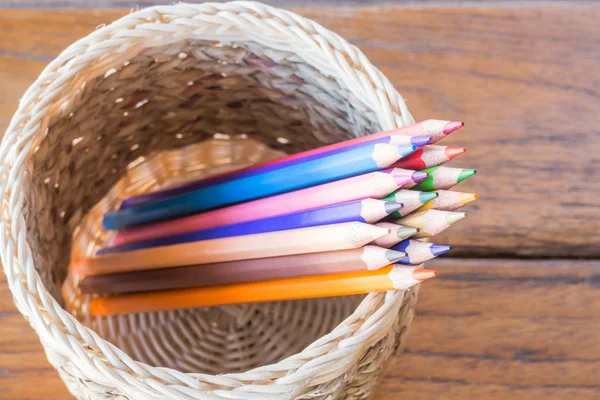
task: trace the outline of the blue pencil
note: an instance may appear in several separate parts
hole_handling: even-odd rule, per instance
[[[401,264],[410,265],[417,265],[443,254],[451,250],[451,246],[429,243],[417,240],[412,240],[408,239],[401,242],[389,248],[396,251],[406,252],[406,256],[396,262]]]
[[[321,158],[325,156],[347,151],[368,144],[375,144],[380,143],[396,145],[402,145],[405,143],[397,143],[398,139],[408,140],[410,144],[404,150],[400,150],[400,153],[411,152],[410,145],[418,147],[422,147],[431,141],[431,137],[421,136],[410,137],[395,135],[378,138],[365,142],[314,154],[312,151],[305,152],[309,155],[294,158],[287,161],[285,156],[282,161],[239,171],[200,180],[170,189],[144,194],[126,199],[122,203],[120,208],[124,209],[181,194],[232,180],[256,175],[260,173],[271,171],[285,167]]]
[[[359,222],[372,223],[380,220],[391,213],[401,208],[403,204],[373,199],[364,199],[285,215],[218,227],[140,241],[102,249],[98,251],[96,255],[133,251],[146,248],[165,246],[196,241],[238,236],[261,233],[349,222]]]
[[[102,222],[105,229],[112,230],[174,218],[181,216],[286,192],[382,169],[387,167],[417,148],[413,146],[397,146],[379,143],[374,145],[370,144],[321,158],[248,177],[233,180],[164,199],[122,210],[106,213]]]

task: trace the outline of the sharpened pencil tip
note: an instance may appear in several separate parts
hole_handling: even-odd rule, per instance
[[[391,213],[400,209],[404,206],[402,203],[392,202],[386,202],[384,206],[385,207],[385,211],[387,214],[391,214]]]
[[[419,201],[423,204],[438,197],[439,195],[439,193],[435,192],[420,192],[419,197]]]
[[[466,148],[460,148],[448,146],[445,150],[445,153],[448,159],[452,159],[466,152]]]
[[[407,238],[419,232],[419,229],[410,227],[401,226],[396,229],[396,236],[403,239]]]
[[[415,183],[419,183],[423,181],[429,177],[429,174],[425,172],[419,171],[417,171],[412,174],[412,179]]]
[[[466,217],[466,213],[464,212],[448,212],[446,216],[446,219],[449,225],[451,225]]]
[[[474,169],[463,169],[460,173],[457,179],[457,183],[459,183],[472,176],[476,174],[476,170]]]
[[[433,139],[432,137],[424,136],[415,136],[411,138],[411,144],[417,147],[422,147],[430,143]]]
[[[465,205],[476,200],[478,197],[478,195],[473,193],[459,193],[459,200],[460,204]]]
[[[437,257],[450,251],[451,250],[451,246],[436,244],[431,244],[430,248],[430,252],[431,252],[433,256]]]
[[[394,263],[403,258],[406,256],[406,253],[399,251],[388,249],[385,256],[387,260],[391,263]]]
[[[463,127],[464,126],[464,122],[450,121],[444,126],[443,131],[443,135],[447,135]]]
[[[433,270],[430,270],[418,268],[412,272],[412,277],[417,280],[419,281],[423,281],[434,277],[437,276],[437,272]]]

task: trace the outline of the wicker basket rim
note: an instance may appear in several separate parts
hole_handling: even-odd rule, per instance
[[[269,47],[285,46],[328,76],[334,77],[374,109],[382,129],[390,129],[414,122],[402,98],[384,75],[369,62],[362,52],[339,36],[316,23],[291,12],[253,2],[232,2],[228,3],[183,4],[153,7],[134,12],[94,32],[71,45],[49,64],[25,93],[0,145],[3,212],[0,255],[10,288],[20,311],[31,323],[48,351],[70,358],[75,365],[90,372],[90,379],[133,388],[141,392],[187,398],[189,389],[204,391],[212,384],[211,393],[194,398],[247,398],[264,398],[265,392],[287,399],[307,387],[327,381],[344,373],[346,366],[331,360],[355,355],[379,340],[390,328],[392,321],[389,317],[398,313],[404,293],[371,294],[346,321],[303,351],[276,364],[264,366],[245,373],[214,376],[203,374],[186,374],[170,369],[154,367],[135,361],[115,346],[105,341],[94,331],[84,326],[63,309],[48,293],[34,267],[31,248],[26,239],[24,187],[28,184],[29,167],[27,162],[33,150],[43,139],[52,118],[67,114],[75,106],[84,82],[93,79],[118,66],[144,49],[186,39],[196,39],[222,41],[251,41]],[[367,308],[384,298],[383,307],[366,319],[361,318]]]

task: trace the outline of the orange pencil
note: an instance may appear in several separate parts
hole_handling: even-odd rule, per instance
[[[109,254],[73,262],[78,275],[85,276],[192,265],[261,258],[349,249],[361,247],[374,240],[390,233],[389,229],[358,222],[344,223],[289,230],[207,240],[143,249],[130,252]]]
[[[315,276],[310,276],[198,288],[134,294],[110,297],[100,297],[92,299],[89,306],[90,313],[95,316],[105,316],[128,313],[158,311],[241,303],[290,300],[348,295],[406,289],[424,280],[434,277],[437,272],[419,268],[400,266],[391,266],[380,270],[355,272]]]

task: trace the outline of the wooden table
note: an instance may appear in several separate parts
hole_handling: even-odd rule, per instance
[[[416,118],[465,119],[468,126],[444,143],[468,146],[469,152],[453,164],[477,168],[480,174],[460,188],[480,193],[480,200],[468,209],[472,215],[438,240],[455,246],[454,257],[430,263],[442,276],[423,286],[410,339],[380,388],[378,399],[565,399],[597,399],[600,388],[600,265],[600,224],[597,220],[600,208],[600,130],[597,117],[600,106],[600,9],[579,4],[570,7],[537,5],[517,6],[519,2],[481,2],[482,8],[447,5],[422,8],[404,7],[402,1],[390,2],[385,9],[374,7],[376,0],[361,8],[352,0],[336,6],[298,8],[299,12],[324,24],[360,47],[400,90]],[[0,15],[0,129],[3,133],[21,95],[46,64],[64,48],[99,25],[121,16],[128,10],[55,10],[63,1],[46,0],[39,3],[48,10],[3,10]],[[37,337],[14,307],[4,279],[0,283],[0,379],[0,399],[66,399],[70,396],[48,363]],[[84,5],[76,0],[69,4]]]

